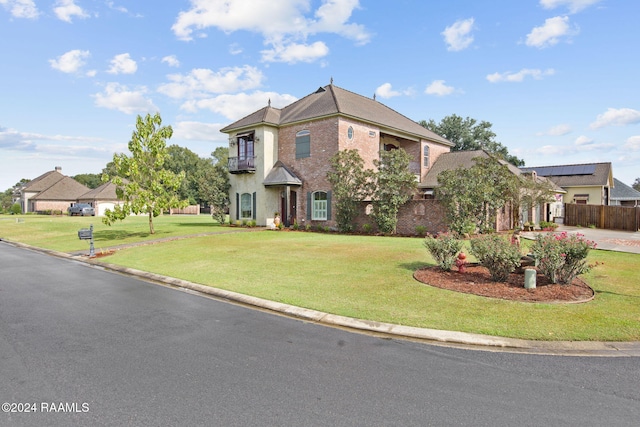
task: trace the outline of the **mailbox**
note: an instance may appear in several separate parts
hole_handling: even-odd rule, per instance
[[[78,232],[78,238],[82,240],[88,240],[92,239],[92,230],[87,228],[83,228],[85,229],[80,229]]]

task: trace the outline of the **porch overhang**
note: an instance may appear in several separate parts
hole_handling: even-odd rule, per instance
[[[268,174],[263,183],[264,187],[275,186],[301,186],[303,181],[294,174],[285,164],[278,160]]]

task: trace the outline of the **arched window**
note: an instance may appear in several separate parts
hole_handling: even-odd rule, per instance
[[[296,132],[296,159],[301,158],[310,157],[310,131],[306,130]]]
[[[240,218],[244,219],[253,218],[253,210],[252,195],[249,193],[243,193],[240,197]]]
[[[327,192],[318,191],[313,193],[312,194],[312,213],[311,220],[327,220],[328,205],[328,201]]]
[[[423,166],[427,168],[429,167],[429,155],[430,153],[429,146],[425,144],[424,146],[423,153]]]

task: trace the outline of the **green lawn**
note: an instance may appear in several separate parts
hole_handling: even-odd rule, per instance
[[[253,233],[217,234],[121,250],[101,261],[137,268],[241,293],[345,316],[415,326],[538,340],[595,340],[618,341],[640,340],[640,285],[636,268],[640,263],[640,255],[595,250],[590,252],[589,261],[600,264],[584,277],[597,293],[594,301],[581,304],[535,304],[495,300],[433,288],[414,281],[412,274],[417,268],[434,264],[419,238],[360,236],[298,232],[261,231]],[[174,217],[158,218],[156,236],[144,236],[145,219],[129,218],[108,234],[109,228],[101,226],[104,247],[128,241],[214,231],[229,231],[229,228],[213,225],[209,217]],[[0,237],[60,250],[74,243],[66,235],[92,221],[88,218],[49,218],[48,228],[59,234],[60,244],[53,235],[38,242],[30,231],[22,236],[8,231],[21,228],[25,232],[44,225],[28,216],[23,224],[0,219]],[[81,242],[79,249],[86,249],[89,243]]]

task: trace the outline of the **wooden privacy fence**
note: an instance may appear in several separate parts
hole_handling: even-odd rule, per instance
[[[640,231],[640,207],[613,206],[593,205],[565,204],[565,209],[564,224],[571,226],[588,226],[593,225],[599,228],[608,229],[616,229],[630,231]]]

